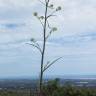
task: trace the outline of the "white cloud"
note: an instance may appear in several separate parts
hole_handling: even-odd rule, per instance
[[[36,0],[13,0],[15,1],[11,0],[0,0],[0,7],[9,7],[13,8],[11,7],[15,8],[16,6],[16,8],[21,7],[26,7],[26,5],[27,3],[27,7],[32,6],[36,3]]]
[[[59,5],[60,5],[64,8],[61,9],[63,9],[62,14],[59,14],[62,16],[60,16],[58,21],[64,24],[64,30],[66,33],[66,35],[70,30],[67,29],[72,29],[71,32],[72,30],[71,34],[74,31],[78,31],[76,30],[78,27],[79,26],[80,31],[84,30],[85,31],[91,29],[89,30],[94,30],[95,25],[95,21],[94,19],[96,16],[95,8],[96,10],[95,4],[96,4],[94,0],[84,0],[86,1],[82,0],[77,0],[79,1],[75,0],[52,0],[50,1],[54,2],[56,6]],[[20,13],[17,15],[21,15],[22,17],[22,12],[24,16],[25,15],[27,19],[26,13],[27,14],[29,15],[28,18],[32,16],[31,13],[32,12],[31,9],[32,10],[38,6],[37,2],[36,4],[37,0],[14,0],[16,1],[10,0],[0,0],[0,3],[4,10],[4,7],[6,12],[6,10],[8,11],[8,10],[19,11],[16,13]],[[12,14],[11,11],[9,11],[10,13],[8,13],[14,15],[16,14]],[[8,9],[7,8],[7,7],[12,7]],[[24,14],[23,12],[24,10]],[[28,14],[29,12],[30,14]],[[63,19],[63,23],[62,21]],[[81,25],[82,23],[83,25]],[[92,26],[93,24],[93,28]],[[67,30],[68,32],[66,32]],[[30,12],[29,11],[30,9]],[[28,13],[27,12],[28,10]],[[16,20],[16,17],[15,18]],[[84,29],[83,27],[84,26]]]
[[[65,21],[64,24],[64,30],[66,33],[64,34],[70,34],[68,35],[73,34],[77,34],[83,32],[83,33],[86,32],[96,31],[96,19],[94,19],[96,16],[96,7],[93,6],[96,5],[95,1],[93,0],[89,1],[91,0],[84,0],[86,1],[82,0],[65,0],[66,2],[65,1],[65,6],[64,21]]]

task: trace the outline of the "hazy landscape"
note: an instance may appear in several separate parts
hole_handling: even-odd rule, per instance
[[[38,85],[39,84],[38,81],[39,81],[38,78],[34,77],[33,80],[31,77],[27,78],[29,77],[25,78],[23,76],[22,80],[21,78],[8,78],[0,79],[0,96],[21,96],[19,95],[24,96],[37,96]],[[68,92],[72,91],[73,93],[71,94],[75,94],[74,93],[71,88],[76,91],[77,90],[83,90],[85,92],[90,89],[90,91],[95,90],[96,90],[96,76],[74,76],[70,75],[72,76],[58,76],[61,77],[57,79],[59,79],[59,86],[62,86],[66,88],[69,88],[69,91]],[[57,76],[54,76],[44,79],[45,85],[50,81],[54,81]],[[74,96],[72,95],[66,95],[69,96]],[[76,96],[80,96],[78,95],[73,95]],[[86,96],[84,95],[79,95],[82,96]],[[96,95],[90,95],[93,96],[94,96]],[[95,94],[95,92],[93,93]],[[87,95],[89,96],[91,96],[89,95]],[[66,90],[67,92],[67,89]]]
[[[48,77],[44,79],[45,84],[46,83],[51,80],[55,80],[56,78],[57,77],[58,77],[59,80],[60,78],[60,82],[59,82],[61,86],[67,85],[68,84],[73,86],[84,87],[91,87],[95,88],[96,86],[96,76],[91,76],[93,75],[89,76],[91,75],[81,76],[77,75],[79,76],[74,76],[70,75],[72,76],[54,76],[51,77],[51,75],[48,79]],[[26,78],[27,77],[23,78],[25,77],[21,78],[8,78],[0,79],[0,90],[7,89],[33,89],[33,90],[37,88],[38,86],[39,81],[38,78],[34,77],[32,80],[32,77]]]

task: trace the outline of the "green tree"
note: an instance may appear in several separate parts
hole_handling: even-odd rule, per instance
[[[43,37],[42,46],[44,47],[41,47],[39,43],[38,44],[36,40],[32,38],[31,41],[30,45],[31,45],[39,50],[41,55],[41,66],[40,70],[41,68],[40,75],[40,84],[39,85],[40,89],[39,87],[40,93],[41,93],[43,82],[43,75],[46,70],[56,62],[60,59],[62,58],[60,57],[52,61],[47,61],[46,65],[45,63],[44,65],[45,58],[46,44],[46,43],[48,39],[51,35],[53,32],[57,31],[57,28],[52,26],[50,26],[49,19],[50,18],[56,16],[56,12],[57,12],[61,10],[61,8],[59,5],[56,9],[54,6],[54,4],[52,4],[51,5],[50,0],[46,0],[42,1],[39,0],[44,6],[45,11],[43,15],[41,16],[37,13],[39,12],[34,12],[34,16],[39,20],[43,28],[43,35],[42,33]],[[51,9],[51,11],[48,10]]]

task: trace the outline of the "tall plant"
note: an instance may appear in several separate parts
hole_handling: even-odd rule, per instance
[[[39,20],[43,28],[43,32],[42,36],[43,34],[42,47],[40,45],[36,40],[32,38],[31,40],[31,44],[30,42],[29,44],[38,49],[41,55],[41,61],[40,65],[41,63],[40,72],[40,79],[39,83],[40,81],[39,86],[39,90],[41,94],[42,90],[43,80],[43,75],[46,70],[56,62],[63,57],[60,57],[52,61],[48,61],[45,65],[44,63],[45,59],[46,43],[48,39],[51,35],[53,32],[57,31],[57,28],[56,27],[52,27],[49,22],[49,18],[56,16],[56,12],[60,11],[61,10],[61,6],[59,6],[56,8],[54,8],[54,5],[50,3],[50,0],[44,0],[46,1],[37,0],[40,1],[44,6],[45,11],[44,14],[41,16],[39,16],[37,12],[34,12],[34,16]],[[51,10],[52,11],[49,10],[50,8]]]

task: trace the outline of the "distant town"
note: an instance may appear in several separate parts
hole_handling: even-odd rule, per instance
[[[38,79],[34,78],[35,79],[28,78],[26,79],[22,78],[24,79],[18,78],[20,79],[0,79],[0,90],[7,89],[36,89],[38,87],[38,83],[39,83]],[[73,86],[78,87],[96,87],[96,79],[94,78],[90,78],[90,77],[89,75],[89,79],[85,77],[86,78],[82,77],[82,78],[77,77],[79,78],[73,77],[74,78],[70,77],[72,78],[68,78],[68,76],[65,76],[63,79],[63,77],[59,79],[60,78],[58,78],[60,81],[60,85],[63,86],[67,86],[65,85],[69,86],[68,85],[75,87]],[[49,77],[51,78],[44,79],[44,81],[45,83],[49,81],[55,79],[53,78]]]

